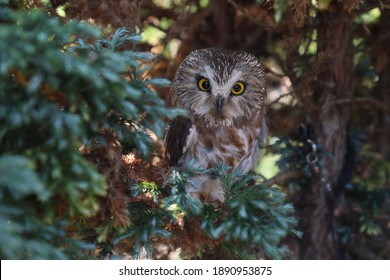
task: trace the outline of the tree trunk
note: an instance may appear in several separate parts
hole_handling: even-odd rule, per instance
[[[382,128],[380,133],[379,140],[380,150],[384,160],[390,160],[390,96],[389,92],[390,86],[390,28],[390,9],[385,9],[382,14],[379,26],[379,31],[378,38],[376,44],[376,49],[373,50],[375,54],[376,58],[375,68],[379,73],[379,89],[380,95],[379,99],[381,100],[383,107],[381,113],[381,124]]]
[[[234,41],[231,34],[234,34],[233,25],[234,27],[234,15],[235,11],[231,4],[230,4],[225,0],[216,0],[211,2],[213,11],[213,24],[215,40],[214,42],[215,46],[225,48],[232,48]]]
[[[340,3],[336,2],[330,5],[329,9],[318,13],[317,42],[317,54],[322,57],[322,67],[316,78],[310,83],[312,94],[309,100],[301,101],[307,105],[308,114],[314,131],[314,141],[319,149],[330,155],[320,157],[320,172],[312,177],[311,184],[307,188],[302,203],[299,208],[303,209],[301,219],[304,236],[302,240],[301,259],[336,259],[337,247],[337,237],[334,232],[334,215],[333,211],[338,187],[346,155],[347,125],[350,109],[348,105],[336,105],[337,99],[351,97],[353,90],[353,81],[354,73],[352,36],[353,30],[353,16],[344,11]]]

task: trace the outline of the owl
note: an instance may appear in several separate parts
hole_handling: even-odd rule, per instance
[[[259,157],[259,145],[265,141],[267,130],[265,122],[265,101],[266,97],[264,69],[256,57],[247,52],[213,48],[192,51],[179,67],[174,78],[171,89],[172,99],[176,106],[187,110],[188,116],[180,116],[173,119],[167,129],[165,140],[166,156],[171,166],[184,169],[188,167],[200,169],[212,168],[219,162],[223,162],[230,166],[232,171],[239,171],[245,174],[253,169]],[[207,202],[224,202],[224,193],[218,177],[200,173],[194,175],[185,190]]]

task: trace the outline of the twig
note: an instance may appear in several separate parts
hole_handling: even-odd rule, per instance
[[[275,184],[280,185],[286,181],[299,177],[302,173],[302,171],[298,170],[292,170],[287,172],[279,174],[261,183],[263,185],[269,187]]]
[[[378,100],[370,97],[354,97],[350,98],[345,98],[339,99],[335,101],[336,104],[355,103],[370,103],[383,110],[385,109],[384,105]]]
[[[251,15],[248,10],[244,7],[238,4],[233,0],[228,0],[228,4],[229,2],[235,9],[239,11],[247,18],[252,22],[258,25],[263,26],[266,28],[271,28],[274,27],[266,24],[262,21],[260,21]]]
[[[269,107],[276,103],[277,103],[282,99],[289,96],[292,96],[292,92],[287,92],[289,93],[282,94],[270,103],[267,106]]]

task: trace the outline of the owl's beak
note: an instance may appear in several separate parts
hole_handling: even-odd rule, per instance
[[[223,97],[218,95],[217,98],[216,98],[214,103],[215,107],[215,112],[216,116],[220,116],[222,115],[222,111],[225,100]]]

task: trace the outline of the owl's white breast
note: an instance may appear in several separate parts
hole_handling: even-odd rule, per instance
[[[213,167],[217,162],[222,161],[231,166],[234,170],[238,169],[242,172],[246,173],[253,169],[258,159],[258,136],[260,133],[260,128],[256,128],[249,124],[238,127],[230,126],[220,126],[210,127],[204,126],[195,123],[190,130],[184,150],[184,155],[181,161],[181,166],[187,166],[194,163],[195,167],[204,169]]]

